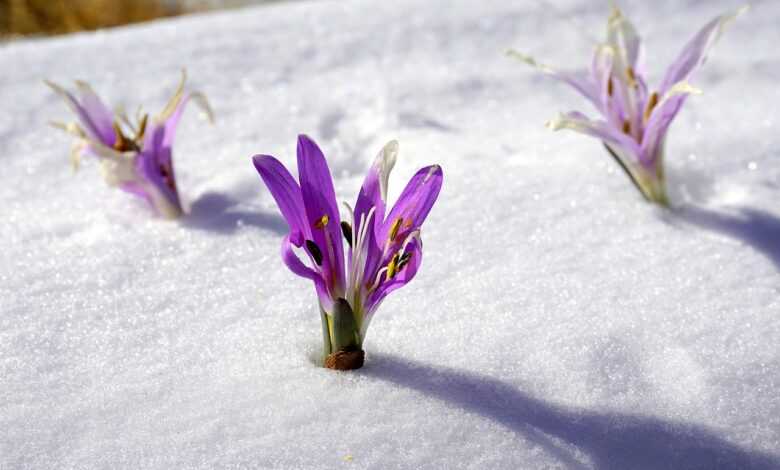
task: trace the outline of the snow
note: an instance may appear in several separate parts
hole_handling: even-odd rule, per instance
[[[780,167],[778,163],[780,3],[760,0],[724,36],[695,82],[706,94],[690,99],[668,138],[668,171],[675,211],[664,211],[645,204],[596,141],[570,133],[551,133],[542,124],[559,111],[590,108],[571,91],[502,54],[511,46],[552,64],[588,64],[591,38],[601,37],[608,5],[579,0],[554,3],[444,0],[381,2],[347,0],[287,3],[174,19],[109,31],[10,43],[0,47],[0,146],[2,153],[0,284],[0,468],[425,468],[780,469]],[[328,156],[341,199],[353,201],[367,166],[386,140],[399,139],[402,153],[391,180],[391,200],[418,167],[439,162],[446,172],[442,193],[424,228],[426,255],[418,278],[384,302],[367,335],[367,366],[355,373],[336,373],[317,366],[321,334],[314,289],[283,267],[277,252],[286,227],[248,157],[269,152],[294,167],[295,137],[303,131],[317,140]],[[191,86],[208,94],[218,118],[212,127],[191,108],[179,128],[174,159],[190,215],[176,223],[155,218],[135,199],[105,187],[90,161],[74,176],[68,166],[69,137],[46,126],[47,121],[71,118],[62,102],[40,82],[85,79],[110,102],[159,110],[176,85],[180,67],[188,68]],[[655,83],[684,42],[711,17],[740,6],[733,1],[632,1],[620,2],[647,40],[647,64]]]

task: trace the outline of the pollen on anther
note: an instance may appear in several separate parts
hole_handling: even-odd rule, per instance
[[[323,229],[328,225],[329,221],[329,216],[326,214],[319,219],[315,222],[314,227],[318,229]]]
[[[399,229],[400,229],[403,222],[403,218],[399,217],[398,217],[392,223],[388,237],[389,240],[392,241],[397,237]]]
[[[652,112],[657,105],[659,101],[659,97],[657,92],[653,92],[648,100],[648,102],[644,114],[644,118],[646,122],[649,118]]]
[[[626,75],[629,81],[629,85],[633,87],[637,86],[636,77],[634,71],[632,67],[628,67],[626,70]]]
[[[387,267],[387,279],[392,279],[398,271],[398,268],[399,256],[397,252],[392,258],[388,264]]]

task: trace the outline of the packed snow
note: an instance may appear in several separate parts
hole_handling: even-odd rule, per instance
[[[0,286],[0,468],[389,468],[780,469],[780,27],[780,2],[759,1],[726,32],[694,82],[705,94],[690,98],[668,137],[667,160],[673,211],[647,205],[596,140],[543,127],[557,112],[576,109],[595,114],[576,93],[503,54],[511,46],[552,65],[587,66],[593,42],[602,37],[609,3],[580,0],[510,2],[433,0],[384,2],[345,0],[276,4],[57,38],[21,40],[0,46],[0,147],[2,151]],[[278,247],[287,227],[249,160],[254,153],[270,153],[295,168],[295,141],[300,132],[315,138],[328,156],[340,199],[353,202],[367,167],[385,142],[398,138],[402,150],[389,186],[392,201],[416,169],[435,162],[444,167],[444,188],[424,227],[425,257],[417,279],[385,301],[367,333],[365,368],[344,374],[319,367],[321,332],[314,288],[282,266]],[[207,93],[218,119],[213,127],[191,107],[179,127],[174,154],[179,186],[191,212],[178,222],[153,217],[142,202],[104,185],[93,161],[74,175],[67,160],[71,138],[46,124],[72,118],[62,101],[41,82],[87,80],[110,103],[157,112],[174,91],[181,67],[188,69],[191,87]],[[740,7],[735,1],[620,2],[647,42],[646,64],[654,84],[695,30],[718,14]]]

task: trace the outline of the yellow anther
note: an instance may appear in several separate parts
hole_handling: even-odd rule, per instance
[[[326,214],[319,219],[315,222],[314,227],[318,229],[323,229],[328,225],[329,221],[329,216]]]
[[[627,120],[626,119],[623,123],[622,129],[624,134],[630,135],[631,133],[631,125],[629,121]]]
[[[140,141],[143,139],[147,125],[148,118],[148,114],[144,114],[140,121],[138,129],[135,138],[136,141]]]
[[[125,150],[127,146],[126,140],[118,123],[115,120],[112,125],[115,135],[115,142],[113,146],[114,149],[121,152]]]
[[[629,81],[629,85],[633,87],[637,87],[636,77],[634,71],[630,66],[626,70],[626,75]]]
[[[659,101],[659,97],[657,92],[653,92],[648,100],[644,114],[644,118],[645,122],[648,121],[653,110],[657,105]]]
[[[397,252],[392,258],[388,264],[387,267],[387,279],[392,279],[395,275],[397,272],[397,266],[399,258],[399,256]]]
[[[399,217],[397,218],[396,218],[391,226],[390,232],[388,236],[388,240],[393,241],[396,237],[403,221],[403,218]]]
[[[613,96],[614,92],[614,84],[612,78],[610,77],[608,81],[607,89],[608,95],[609,97]]]

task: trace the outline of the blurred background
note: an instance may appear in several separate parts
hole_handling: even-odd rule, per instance
[[[20,36],[65,34],[78,31],[105,28],[146,21],[159,18],[215,9],[234,8],[253,4],[268,3],[279,0],[0,0],[0,37],[7,39]]]

